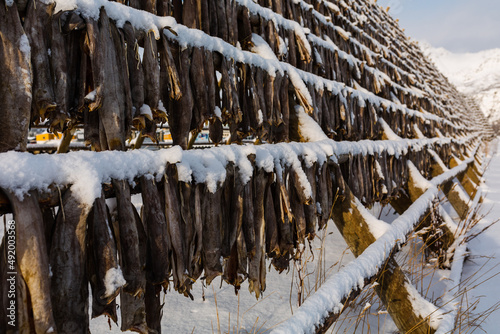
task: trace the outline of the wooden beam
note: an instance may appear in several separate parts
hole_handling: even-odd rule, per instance
[[[428,188],[424,186],[425,182],[422,182],[423,177],[415,166],[411,165],[415,168],[409,168],[409,178],[408,182],[410,205],[418,199],[422,195],[423,195]],[[446,250],[452,245],[455,239],[454,234],[447,225],[439,226],[443,232],[443,235],[441,239],[443,243],[443,249]],[[423,222],[419,227],[420,228],[431,226],[433,223],[430,213],[430,209],[426,212],[426,216]],[[428,244],[427,239],[426,241],[424,236],[424,242]],[[439,212],[434,213],[439,215]]]
[[[464,192],[458,182],[451,180],[441,185],[441,189],[461,219],[465,219],[470,210],[470,199],[468,195]],[[432,176],[434,177],[440,175],[446,171],[444,165],[442,161],[437,154],[432,154],[433,161],[432,166]]]
[[[457,178],[462,185],[465,191],[466,191],[470,198],[474,198],[477,191],[477,189],[478,185],[472,181],[470,177],[467,175],[467,171],[458,175],[457,174]],[[452,156],[449,163],[450,164],[450,168],[453,168],[459,165],[459,163],[456,157]]]

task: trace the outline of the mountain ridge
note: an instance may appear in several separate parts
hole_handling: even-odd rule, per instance
[[[476,99],[482,111],[491,123],[500,123],[500,48],[491,49],[473,53],[454,53],[444,48],[436,48],[425,42],[419,42],[420,47],[425,55],[434,62],[437,67],[459,91]]]

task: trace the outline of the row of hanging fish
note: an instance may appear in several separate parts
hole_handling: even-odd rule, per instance
[[[254,155],[248,156],[254,170],[249,179],[244,178],[238,166],[232,163],[227,163],[225,179],[212,191],[203,183],[187,183],[179,180],[176,164],[168,164],[162,179],[146,175],[138,178],[133,188],[127,181],[115,180],[104,186],[102,194],[91,207],[80,203],[73,187],[61,192],[49,204],[40,206],[37,191],[21,200],[11,191],[5,191],[11,202],[18,229],[18,265],[23,278],[19,283],[19,309],[27,311],[21,322],[22,328],[57,328],[59,332],[85,333],[88,327],[89,283],[92,291],[92,317],[106,315],[117,322],[116,296],[120,295],[121,329],[147,333],[148,329],[158,330],[161,313],[160,290],[175,290],[188,297],[195,280],[202,279],[209,283],[219,276],[238,291],[243,281],[248,280],[250,290],[258,299],[266,287],[266,260],[270,259],[276,270],[285,271],[308,240],[328,222],[334,202],[343,196],[346,186],[367,206],[381,201],[386,203],[403,191],[408,176],[407,161],[412,160],[420,171],[431,171],[425,150],[415,150],[397,157],[382,149],[380,153],[351,155],[338,164],[330,160],[322,163],[300,156],[297,164],[280,163],[271,171],[257,168]],[[132,193],[141,193],[142,205],[139,210],[132,202]],[[450,145],[435,146],[441,156],[449,155]],[[32,302],[25,298],[26,294],[37,295]],[[4,262],[0,267],[5,275],[7,267]]]
[[[26,57],[18,58],[19,66],[31,69],[32,83],[32,98],[22,105],[26,121],[22,126],[47,120],[50,130],[61,132],[83,123],[86,142],[96,150],[125,149],[125,142],[134,128],[156,142],[156,125],[168,121],[174,143],[184,148],[188,148],[190,133],[195,134],[205,125],[209,124],[210,139],[215,143],[221,143],[224,126],[228,126],[231,133],[229,142],[240,142],[243,138],[252,135],[265,142],[290,141],[290,112],[300,99],[291,91],[292,84],[286,72],[271,75],[259,67],[235,61],[222,54],[199,47],[180,48],[176,41],[169,40],[163,33],[157,41],[152,33],[135,29],[129,22],[119,29],[102,8],[99,19],[85,18],[73,11],[54,13],[53,5],[29,1],[21,16],[14,10],[8,12],[14,23],[5,29],[8,40],[20,40],[24,29],[31,52],[31,62],[26,63]],[[228,0],[226,10],[231,9],[239,24],[233,27],[235,40],[231,42],[249,48],[252,31],[263,35],[270,46],[279,56],[284,44],[286,52],[281,55],[282,60],[299,67],[318,67],[321,56],[312,61],[303,40],[293,30],[277,29],[273,22],[245,11],[245,7]],[[323,129],[331,138],[352,140],[373,138],[376,134],[373,130],[365,131],[375,124],[374,111],[378,113],[379,107],[370,100],[366,101],[372,125],[354,126],[355,131],[349,131],[357,119],[363,119],[363,108],[349,102],[350,94],[335,92],[337,96],[325,101],[320,95],[329,95],[311,86],[311,95],[317,95],[313,109]],[[334,68],[326,69],[325,73],[333,73],[349,82],[360,69],[338,61],[338,52],[328,52],[326,59],[334,57]],[[377,81],[372,72],[362,70],[359,82],[377,93]],[[383,96],[393,96],[393,88],[387,85],[385,90],[378,88]],[[329,101],[341,98],[343,105],[332,108]],[[315,46],[316,53],[325,55],[325,50]],[[10,43],[11,52],[18,52],[15,43]],[[412,107],[423,102],[418,99],[411,102]],[[403,101],[411,94],[400,93]],[[154,3],[145,2],[143,10]],[[20,75],[18,84],[25,79]],[[29,106],[31,117],[26,115]],[[289,34],[284,39],[279,34]],[[7,96],[1,100],[9,103]],[[143,51],[141,60],[140,47]]]

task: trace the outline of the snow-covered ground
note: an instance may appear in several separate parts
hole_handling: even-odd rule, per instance
[[[462,280],[464,286],[468,291],[466,295],[470,301],[479,300],[473,313],[476,317],[482,315],[495,311],[500,302],[500,223],[496,223],[476,238],[470,241],[468,246],[470,254],[469,260],[465,262]],[[481,212],[487,215],[472,232],[472,234],[481,230],[496,221],[500,219],[500,140],[492,146],[492,159],[487,170],[485,175],[486,181],[483,186],[485,198]],[[500,312],[496,311],[484,320],[480,318],[480,324],[481,328],[476,331],[479,333],[500,333]]]
[[[494,121],[500,120],[500,49],[495,49],[487,50],[475,53],[465,53],[463,54],[453,53],[443,48],[435,48],[424,42],[419,42],[420,45],[425,55],[429,57],[436,65],[441,72],[456,86],[458,90],[467,95],[475,97],[486,116],[491,115],[491,120]]]

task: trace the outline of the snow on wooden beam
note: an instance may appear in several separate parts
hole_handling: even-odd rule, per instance
[[[348,142],[337,142],[330,140],[311,143],[290,143],[268,144],[255,146],[249,145],[242,146],[238,145],[223,146],[202,150],[184,151],[178,147],[155,151],[145,150],[92,152],[82,151],[59,155],[36,155],[18,152],[0,153],[0,188],[13,190],[21,199],[29,190],[47,191],[51,185],[64,186],[72,185],[73,189],[77,190],[82,203],[92,204],[95,198],[100,197],[102,183],[108,183],[113,179],[126,180],[133,184],[135,178],[148,174],[154,175],[161,178],[167,164],[177,164],[179,169],[179,179],[186,182],[205,183],[211,191],[215,191],[218,184],[225,179],[225,165],[230,162],[235,163],[243,173],[245,179],[254,171],[247,158],[250,154],[256,155],[257,166],[271,171],[283,165],[291,164],[290,156],[300,157],[306,161],[322,163],[331,158],[338,162],[346,161],[349,156],[380,154],[384,152],[397,157],[409,151],[419,151],[427,147],[448,144],[452,140],[444,138],[434,138],[432,139],[408,139],[396,140]]]

